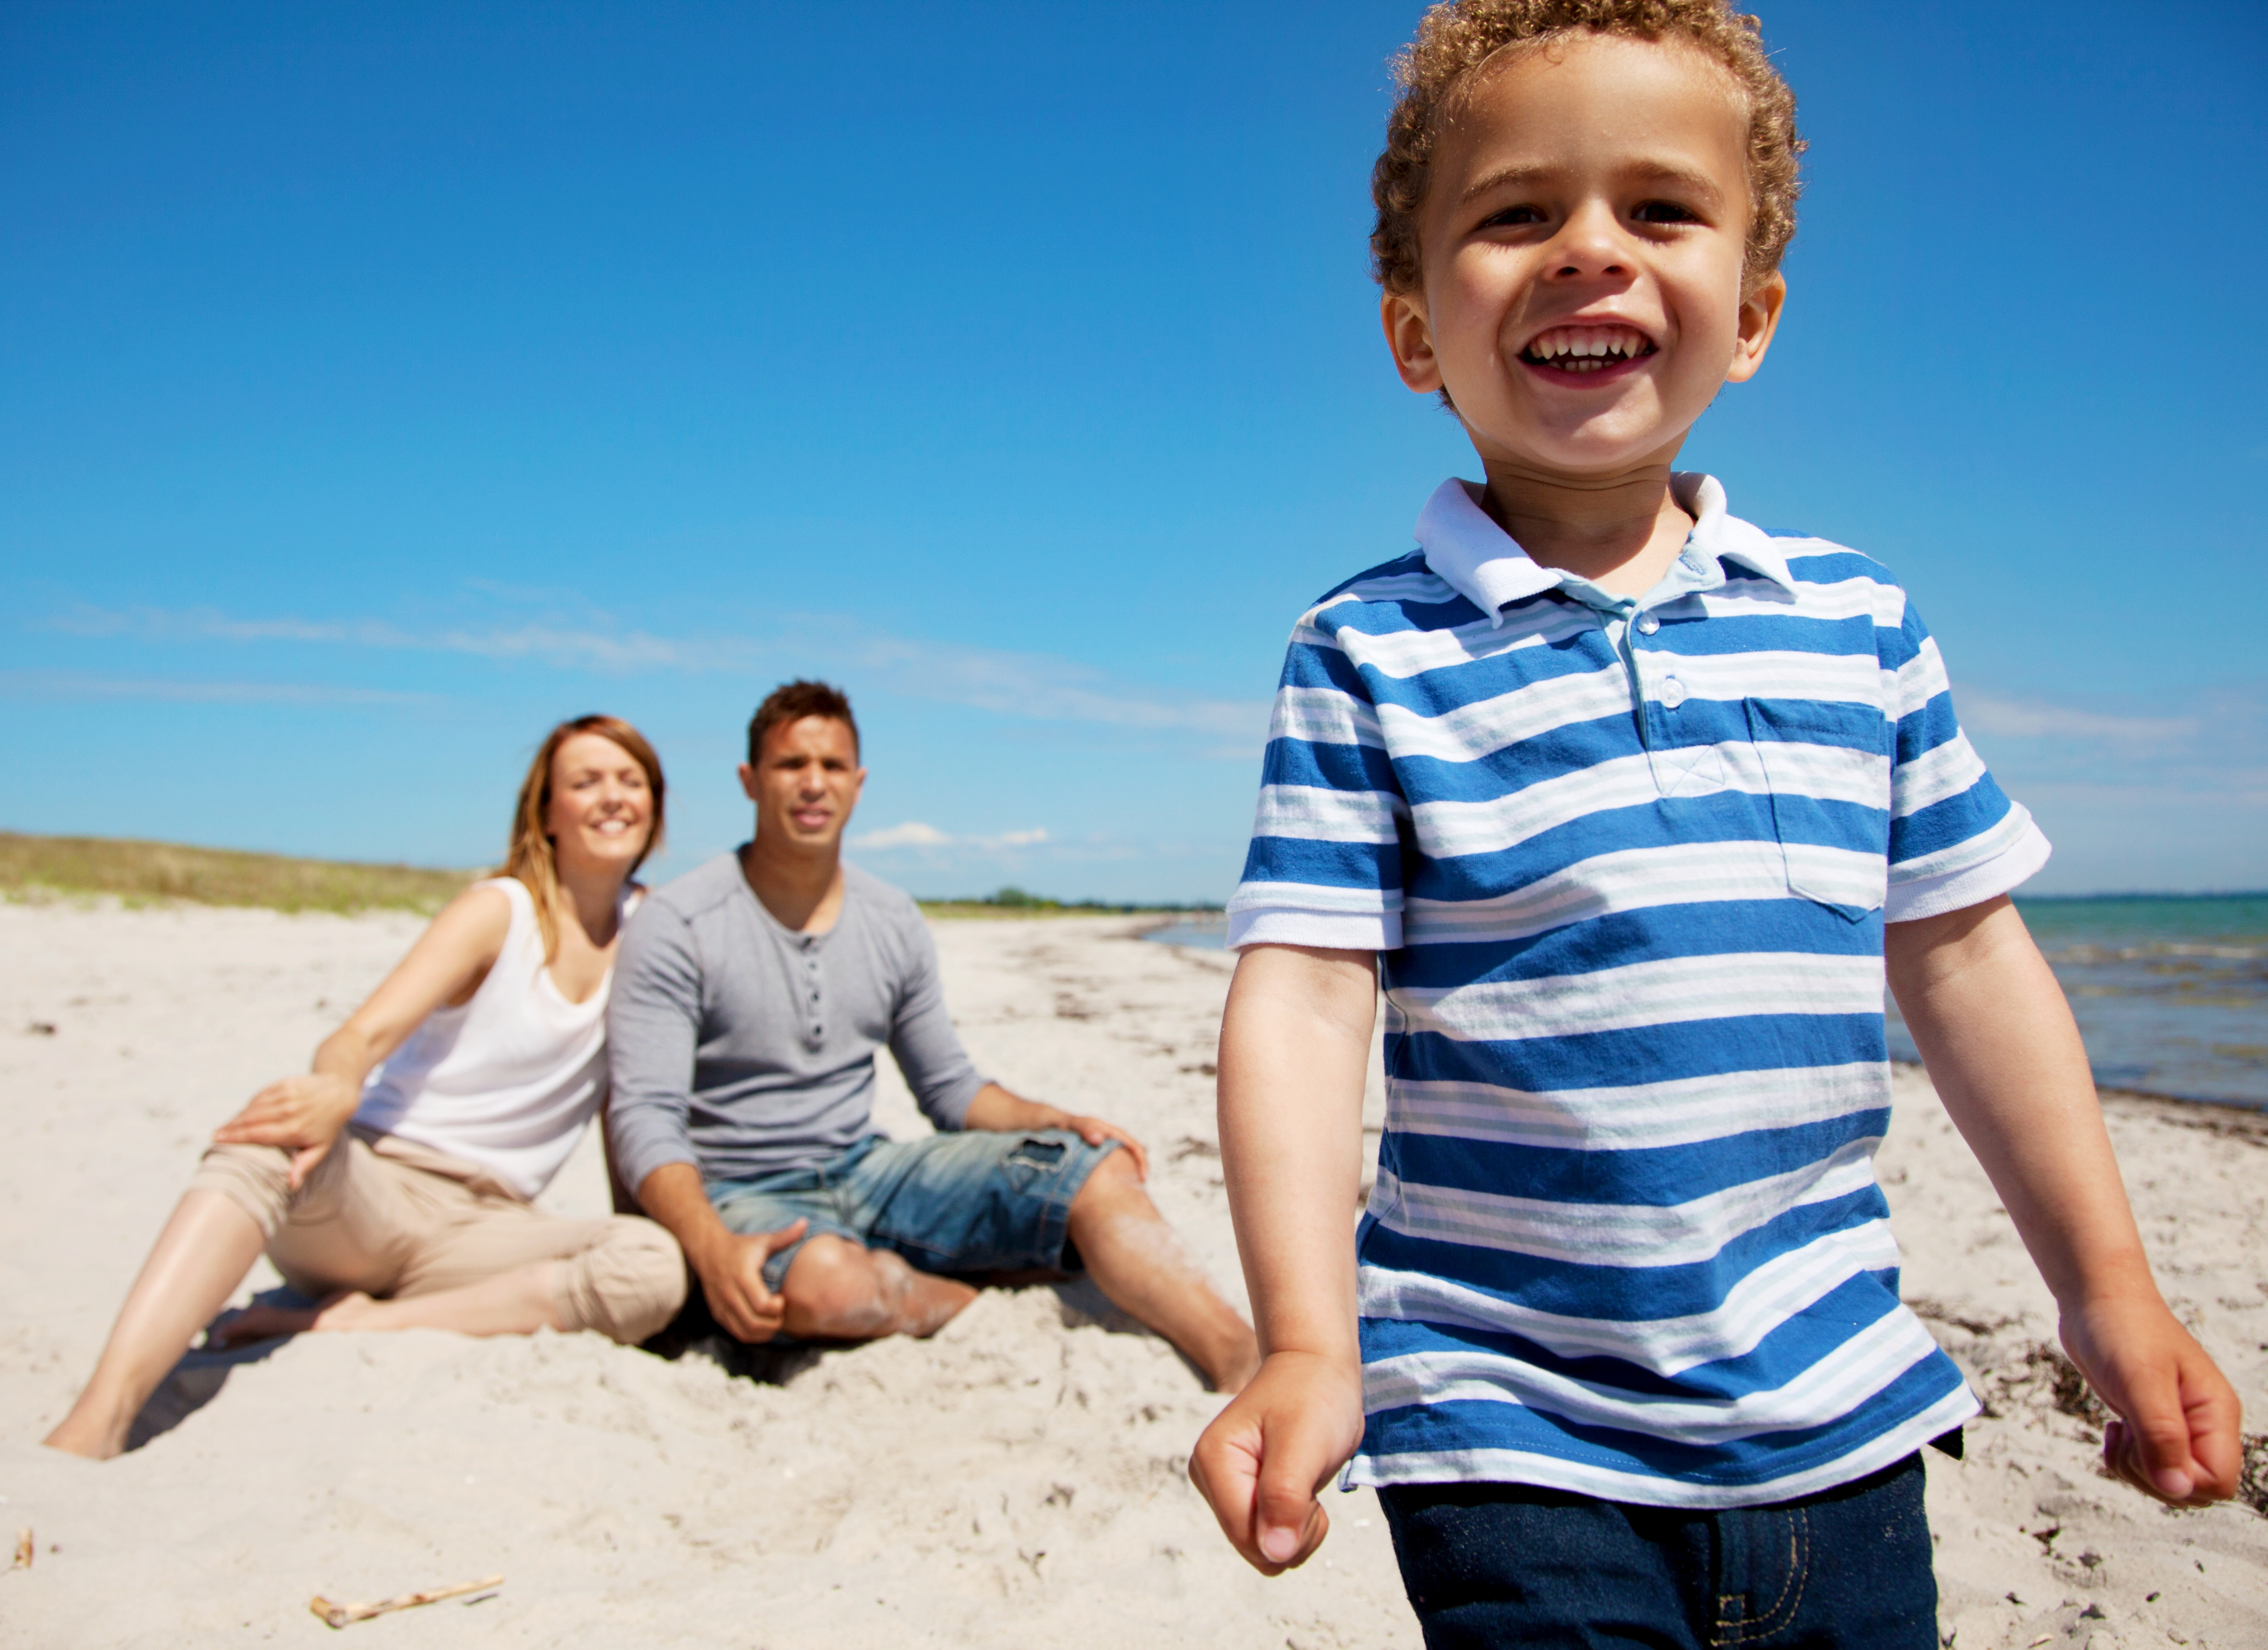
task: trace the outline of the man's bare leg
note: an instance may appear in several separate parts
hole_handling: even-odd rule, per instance
[[[239,1286],[265,1245],[260,1226],[231,1199],[217,1192],[193,1190],[185,1195],[165,1226],[122,1307],[94,1374],[64,1419],[43,1440],[48,1447],[95,1459],[108,1459],[122,1452],[133,1423],[156,1388],[188,1350],[191,1341]]]
[[[536,1262],[467,1285],[409,1297],[379,1300],[357,1291],[333,1296],[314,1307],[299,1309],[256,1306],[232,1315],[215,1330],[221,1344],[232,1346],[263,1338],[313,1331],[383,1331],[430,1327],[475,1337],[533,1333],[541,1329],[564,1330],[565,1322],[557,1304],[562,1261]]]
[[[1214,1390],[1228,1395],[1240,1391],[1259,1366],[1260,1356],[1254,1331],[1216,1290],[1144,1191],[1130,1154],[1119,1150],[1106,1157],[1089,1176],[1071,1204],[1069,1234],[1096,1285],[1112,1302],[1168,1339],[1204,1371]]]
[[[790,1266],[782,1288],[785,1308],[783,1328],[802,1339],[867,1340],[900,1333],[921,1338],[934,1334],[976,1298],[977,1291],[966,1284],[919,1271],[890,1250],[869,1249],[829,1234],[806,1241]]]

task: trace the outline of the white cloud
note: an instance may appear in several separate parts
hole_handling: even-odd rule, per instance
[[[2079,707],[2043,701],[2008,699],[1974,691],[1955,695],[1965,728],[1993,737],[2078,739],[2118,742],[2154,742],[2183,739],[2196,732],[2195,718],[2108,715]]]
[[[1122,680],[1062,655],[992,649],[877,634],[829,615],[790,616],[785,635],[771,637],[668,637],[611,626],[605,614],[578,601],[574,618],[415,630],[382,620],[311,621],[291,616],[247,619],[210,608],[107,610],[82,605],[49,621],[47,628],[91,638],[132,637],[154,640],[278,643],[446,652],[504,661],[532,659],[560,669],[623,674],[649,671],[779,675],[799,667],[880,683],[900,694],[1028,719],[1100,725],[1162,734],[1197,736],[1190,755],[1249,760],[1263,748],[1269,721],[1270,702],[1162,694],[1152,685]]]
[[[954,838],[923,821],[907,821],[897,825],[872,831],[850,839],[851,847],[871,850],[883,850],[910,847],[939,847],[951,844]]]
[[[954,836],[923,821],[908,821],[850,838],[850,847],[869,851],[954,848],[987,851],[1035,846],[1049,842],[1049,833],[1044,827],[1017,829],[990,836]]]
[[[0,696],[224,703],[263,703],[347,706],[430,706],[444,703],[440,695],[318,684],[194,681],[107,676],[81,673],[35,670],[0,670]]]

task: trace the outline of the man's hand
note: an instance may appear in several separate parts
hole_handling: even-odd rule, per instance
[[[1260,1573],[1272,1576],[1304,1563],[1323,1542],[1329,1524],[1316,1493],[1350,1458],[1361,1440],[1363,1422],[1359,1367],[1312,1353],[1287,1352],[1270,1354],[1251,1382],[1225,1408],[1202,1435],[1191,1457],[1189,1473],[1236,1551]]]
[[[801,1240],[809,1226],[806,1219],[777,1232],[743,1236],[718,1225],[696,1253],[688,1253],[701,1280],[711,1315],[735,1339],[750,1344],[766,1343],[780,1331],[785,1307],[784,1296],[770,1290],[763,1278],[764,1265],[773,1255]]]
[[[1005,1132],[1060,1130],[1077,1133],[1091,1147],[1108,1140],[1116,1142],[1130,1154],[1139,1179],[1147,1179],[1146,1148],[1127,1131],[1103,1119],[1068,1112],[1052,1105],[1024,1100],[996,1083],[986,1083],[972,1101],[963,1117],[962,1127],[968,1130]]]
[[[2170,1506],[2202,1506],[2235,1493],[2241,1471],[2240,1402],[2229,1383],[2191,1335],[2152,1292],[2147,1294],[2088,1302],[2063,1315],[2059,1329],[2065,1345],[2098,1396],[2118,1417],[2107,1425],[2103,1446],[2104,1465],[2117,1476]]]
[[[215,1143],[269,1145],[292,1152],[287,1183],[295,1192],[328,1153],[359,1105],[360,1087],[336,1075],[320,1072],[282,1079],[260,1090],[241,1111],[215,1131]]]
[[[1100,1118],[1079,1114],[1059,1113],[1060,1120],[1048,1126],[1076,1132],[1088,1146],[1098,1146],[1107,1140],[1116,1141],[1132,1158],[1138,1180],[1146,1180],[1147,1169],[1146,1150],[1138,1139],[1120,1126]]]
[[[799,1219],[780,1231],[744,1236],[725,1227],[711,1202],[700,1175],[692,1162],[666,1162],[648,1174],[635,1190],[638,1209],[672,1233],[700,1281],[712,1316],[730,1334],[747,1344],[766,1343],[780,1331],[784,1312],[784,1300],[764,1283],[763,1264],[777,1252],[799,1241],[808,1230],[808,1220]]]

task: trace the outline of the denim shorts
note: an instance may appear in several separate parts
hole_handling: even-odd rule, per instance
[[[1476,1650],[1499,1645],[1589,1650],[1636,1646],[1672,1650],[1937,1650],[1936,1593],[1924,1499],[1925,1470],[1918,1454],[1852,1484],[1777,1505],[1710,1511],[1631,1506],[1525,1485],[1489,1483],[1387,1486],[1378,1492],[1427,1650]]]
[[[1025,1132],[967,1131],[902,1141],[870,1135],[822,1164],[707,1183],[708,1194],[725,1226],[743,1235],[779,1230],[803,1218],[811,1223],[803,1241],[772,1256],[765,1266],[765,1284],[777,1292],[802,1242],[822,1233],[895,1252],[923,1272],[961,1276],[1037,1270],[1065,1270],[1068,1215],[1072,1198],[1116,1142],[1091,1146],[1072,1131],[1050,1130]]]

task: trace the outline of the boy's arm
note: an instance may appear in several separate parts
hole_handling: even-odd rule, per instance
[[[1315,1495],[1356,1449],[1363,1429],[1353,1236],[1361,1170],[1361,1108],[1375,1006],[1375,954],[1368,953],[1261,944],[1241,954],[1227,999],[1219,1054],[1219,1134],[1234,1227],[1264,1361],[1258,1374],[1206,1429],[1191,1457],[1190,1474],[1239,1553],[1266,1574],[1303,1563],[1322,1542],[1329,1523]]]
[[[2166,1307],[2155,1286],[2105,1130],[2083,1046],[2060,988],[2006,895],[1968,909],[1886,928],[1888,980],[1944,1105],[1991,1178],[2058,1304],[2060,1338],[2089,1383],[2117,1416],[2104,1437],[2105,1464],[2136,1487],[2174,1506],[2198,1506],[2235,1493],[2240,1469],[2239,1403],[2230,1384]]]

